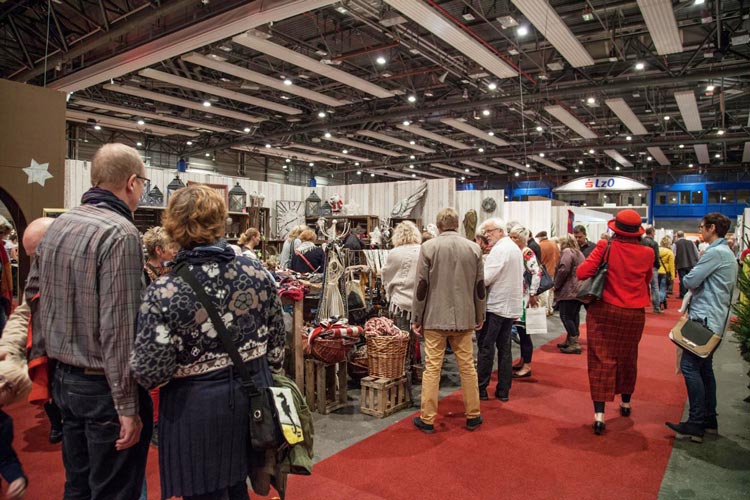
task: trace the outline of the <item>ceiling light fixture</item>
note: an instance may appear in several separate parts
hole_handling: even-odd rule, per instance
[[[415,103],[417,99],[415,95],[409,95],[407,99],[409,103]]]
[[[191,146],[193,145],[193,142],[192,141],[188,141],[187,140],[186,145]]]
[[[245,133],[248,133],[252,130],[248,127],[246,127],[243,129]]]
[[[321,118],[326,118],[327,115],[325,111],[321,111],[319,112],[318,113],[318,117]]]
[[[325,138],[329,138],[331,137],[331,133],[329,132],[325,132],[324,135]]]
[[[287,78],[283,80],[283,84],[287,86],[291,86],[293,83],[291,79]]]
[[[635,65],[635,69],[639,71],[644,70],[645,68],[645,64],[642,62],[637,62]]]
[[[494,82],[489,82],[487,86],[489,90],[493,91],[496,90],[497,86],[498,85]]]
[[[517,28],[516,33],[518,37],[524,37],[529,34],[528,33],[529,31],[527,26],[526,25],[522,25]]]
[[[211,107],[211,102],[210,102],[206,100],[202,103],[204,107]]]
[[[482,114],[485,116],[489,116],[491,112],[489,111],[491,110],[485,109],[482,112]]]
[[[385,57],[383,56],[378,56],[376,59],[376,63],[380,65],[385,65],[386,63],[387,62]]]
[[[401,123],[403,123],[403,125],[408,127],[411,123],[409,120],[405,120]]]

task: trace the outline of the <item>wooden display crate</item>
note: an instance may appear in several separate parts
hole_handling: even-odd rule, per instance
[[[333,364],[328,364],[315,359],[305,359],[305,392],[307,403],[312,410],[325,415],[346,406],[347,398],[347,361]]]
[[[371,415],[379,418],[383,418],[411,405],[411,398],[408,389],[406,375],[395,379],[379,378],[368,376],[361,379],[361,396],[360,409],[361,413]]]

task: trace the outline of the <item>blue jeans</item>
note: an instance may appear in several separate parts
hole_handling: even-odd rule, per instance
[[[477,365],[478,385],[480,390],[486,390],[490,382],[496,348],[497,348],[498,370],[498,381],[496,389],[496,395],[507,398],[511,387],[512,377],[511,332],[514,319],[502,317],[487,311],[485,326],[478,334],[477,342],[479,351]]]
[[[658,268],[654,268],[651,282],[650,286],[651,290],[651,295],[652,303],[654,310],[659,309],[660,305],[659,294]]]
[[[660,304],[666,301],[667,295],[667,289],[668,285],[667,274],[658,274],[659,292],[659,302]]]
[[[138,500],[141,496],[149,444],[152,430],[153,411],[150,397],[147,391],[138,388],[139,412],[143,425],[139,442],[130,448],[120,451],[115,450],[115,442],[119,437],[120,430],[119,417],[115,410],[110,388],[104,375],[85,374],[83,369],[60,364],[56,367],[52,392],[54,401],[60,408],[63,418],[63,462],[66,473],[64,500]]]
[[[712,363],[712,354],[706,358],[701,358],[688,351],[683,350],[681,364],[680,366],[684,376],[689,400],[689,412],[688,423],[702,426],[705,422],[716,418],[716,383]]]

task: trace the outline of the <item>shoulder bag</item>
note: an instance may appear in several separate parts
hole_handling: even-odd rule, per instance
[[[670,340],[678,346],[692,353],[701,358],[706,358],[711,355],[721,342],[722,338],[711,330],[702,321],[689,318],[689,306],[685,313],[670,331],[669,336]],[[725,327],[731,311],[731,304],[724,322]],[[729,296],[733,296],[734,288]]]
[[[249,419],[249,429],[250,447],[255,450],[276,450],[282,447],[286,441],[282,433],[273,393],[270,388],[260,390],[254,383],[248,369],[245,365],[225,325],[214,305],[186,264],[177,267],[174,271],[179,276],[192,288],[198,300],[204,307],[224,347],[231,359],[234,367],[240,375],[242,380],[242,385],[249,399],[250,412]]]
[[[611,243],[611,240],[608,244],[603,257],[594,276],[578,282],[576,298],[583,303],[587,304],[601,299],[608,271],[608,261]]]

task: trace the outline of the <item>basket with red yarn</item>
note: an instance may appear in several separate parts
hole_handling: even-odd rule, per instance
[[[398,378],[404,375],[406,355],[409,342],[409,333],[398,329],[389,318],[379,317],[368,320],[365,325],[365,336],[367,347],[369,376],[389,379]]]

